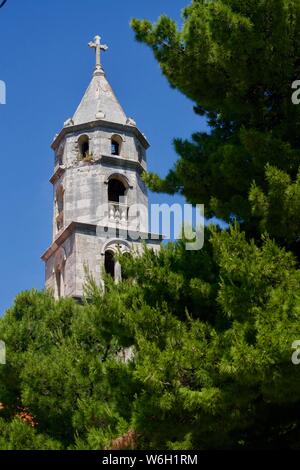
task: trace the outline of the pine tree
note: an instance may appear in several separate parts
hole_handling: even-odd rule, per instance
[[[299,162],[300,107],[292,104],[292,82],[300,77],[299,51],[300,47],[299,23],[300,19],[300,3],[296,0],[223,0],[207,1],[196,0],[183,11],[184,23],[182,30],[178,30],[175,22],[163,15],[155,25],[147,21],[132,20],[132,24],[138,40],[150,46],[171,86],[176,88],[195,102],[195,111],[209,120],[210,132],[193,134],[191,141],[174,140],[174,145],[179,157],[174,167],[163,181],[156,175],[148,174],[146,180],[152,189],[171,193],[180,192],[192,203],[205,203],[208,216],[217,216],[229,222],[235,219],[242,223],[244,229],[253,236],[259,236],[260,229],[264,229],[264,224],[260,225],[261,213],[254,208],[249,193],[252,184],[256,184],[264,193],[269,187],[270,166],[277,168],[296,184]],[[284,224],[285,210],[277,207],[277,215]],[[279,242],[284,244],[286,236],[273,231],[272,235],[277,235]],[[296,232],[288,241],[291,246],[299,240]]]

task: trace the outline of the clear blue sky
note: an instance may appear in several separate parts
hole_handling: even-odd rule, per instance
[[[44,268],[40,256],[51,242],[52,188],[48,181],[53,169],[53,157],[50,145],[53,137],[61,128],[65,120],[73,114],[90,80],[94,64],[94,53],[86,45],[97,33],[110,48],[102,60],[107,76],[127,114],[135,119],[139,127],[147,136],[151,144],[148,159],[149,170],[165,175],[176,159],[172,144],[173,137],[189,137],[193,131],[204,129],[204,122],[193,113],[193,104],[178,92],[171,89],[149,49],[136,41],[128,22],[134,17],[156,20],[163,12],[180,22],[180,11],[187,4],[187,0],[35,0],[9,0],[0,11],[0,80],[5,80],[7,87],[7,105],[0,105],[1,159],[0,212],[1,216],[0,314],[9,306],[18,292],[32,288],[44,288]],[[175,202],[178,198],[150,194],[150,202]]]

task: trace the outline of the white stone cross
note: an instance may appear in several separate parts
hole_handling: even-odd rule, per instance
[[[108,50],[108,46],[106,45],[102,45],[101,42],[101,37],[98,35],[96,35],[93,43],[92,41],[88,43],[88,46],[91,48],[95,48],[96,52],[96,70],[100,70],[102,68],[101,65],[101,51],[106,51]]]

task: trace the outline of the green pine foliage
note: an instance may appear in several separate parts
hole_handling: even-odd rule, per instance
[[[169,18],[161,17],[156,24],[133,19],[132,25],[138,39],[151,47],[169,83],[194,101],[196,112],[208,119],[209,132],[195,134],[190,141],[174,140],[179,160],[164,180],[153,173],[144,176],[152,190],[183,194],[191,203],[206,203],[206,216],[215,215],[232,224],[226,230],[211,226],[206,229],[204,249],[186,252],[184,241],[163,246],[158,255],[146,249],[140,257],[119,256],[125,280],[117,285],[107,276],[103,292],[91,279],[87,282],[85,301],[81,306],[69,298],[54,302],[50,293],[33,291],[21,293],[0,321],[0,338],[7,343],[7,364],[0,369],[0,449],[99,449],[122,448],[155,449],[211,449],[300,448],[300,367],[292,363],[292,342],[300,340],[299,199],[299,155],[300,108],[291,104],[291,82],[300,77],[300,0],[193,0],[183,13],[184,23],[182,30]],[[20,409],[31,414],[32,423],[20,419]]]
[[[300,377],[299,369],[291,363],[292,343],[300,337],[300,275],[294,255],[277,246],[275,242],[265,236],[259,247],[235,226],[229,232],[210,227],[207,236],[206,250],[211,253],[211,265],[206,264],[205,250],[193,253],[193,263],[189,263],[182,243],[164,247],[158,256],[147,250],[140,259],[120,258],[128,280],[116,285],[108,279],[105,294],[91,282],[87,287],[87,301],[81,306],[68,299],[55,302],[49,294],[35,292],[21,293],[0,323],[0,335],[7,344],[7,365],[1,367],[1,401],[11,405],[2,411],[3,435],[9,435],[9,445],[19,447],[49,445],[44,436],[59,444],[61,448],[98,449],[110,448],[114,440],[134,429],[138,437],[137,446],[144,449],[219,448],[298,446],[299,422],[298,416]],[[16,406],[29,409],[38,425],[33,431],[27,424],[20,425],[20,433],[27,426],[31,441],[15,440]],[[199,266],[203,263],[207,282],[199,276]],[[167,271],[174,282],[161,282]],[[127,361],[122,358],[129,349],[132,353]],[[174,301],[174,284],[179,288]],[[150,295],[152,283],[155,295]]]
[[[145,174],[145,180],[154,191],[181,192],[189,202],[206,204],[207,216],[217,216],[229,222],[234,218],[242,223],[245,230],[258,237],[265,224],[260,224],[260,213],[252,211],[249,192],[254,181],[264,192],[268,186],[266,168],[268,164],[288,174],[294,181],[297,177],[300,159],[298,138],[300,131],[300,107],[293,105],[291,98],[292,92],[291,85],[300,75],[299,51],[300,47],[300,4],[298,0],[222,0],[207,1],[196,0],[183,11],[184,23],[182,30],[178,30],[175,22],[163,15],[155,25],[148,21],[133,20],[132,24],[137,39],[151,47],[164,73],[171,85],[193,100],[196,112],[207,118],[210,127],[209,132],[201,132],[193,135],[191,141],[175,140],[174,145],[179,157],[174,167],[164,179],[154,174]],[[298,237],[296,232],[291,243],[296,241]]]
[[[24,423],[19,418],[15,418],[8,422],[2,419],[0,421],[0,449],[3,450],[62,450],[61,443],[52,439],[47,436],[37,432],[29,425]]]

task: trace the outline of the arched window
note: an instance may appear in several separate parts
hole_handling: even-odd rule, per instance
[[[57,229],[58,231],[62,229],[64,224],[64,189],[62,185],[61,185],[57,188],[56,193],[56,210],[57,214],[56,215],[56,219]]]
[[[55,297],[59,299],[59,298],[64,297],[65,293],[65,271],[66,255],[64,249],[59,249],[56,254],[55,257],[55,280],[56,286],[55,293]]]
[[[60,299],[61,298],[65,296],[65,264],[62,264],[60,267],[55,270],[56,291],[56,298]]]
[[[143,159],[143,150],[141,146],[139,144],[137,148],[138,152],[138,161],[141,163]]]
[[[83,135],[78,139],[79,153],[81,158],[85,158],[89,156],[90,151],[89,150],[89,138],[87,135]]]
[[[120,282],[122,279],[122,269],[121,264],[118,259],[115,259],[116,253],[120,253],[123,255],[127,252],[126,256],[131,256],[130,252],[131,248],[131,244],[127,241],[119,238],[117,239],[111,239],[106,242],[102,247],[101,254],[104,258],[105,272],[111,275],[116,283]]]
[[[63,275],[62,271],[58,270],[55,272],[56,282],[57,298],[60,299],[63,295],[62,289],[63,287]]]
[[[62,147],[60,147],[57,152],[55,156],[55,164],[60,166],[63,165],[63,155],[64,151]]]
[[[122,138],[118,135],[113,135],[111,139],[111,154],[117,156],[121,155],[122,143]]]
[[[104,260],[105,268],[105,272],[110,275],[114,280],[115,276],[115,266],[114,255],[113,251],[109,250],[108,249],[105,253],[105,262]]]
[[[120,180],[113,178],[109,180],[108,185],[108,201],[111,202],[117,202],[117,203],[121,202],[120,198],[125,196],[126,192],[126,190],[125,186]]]

